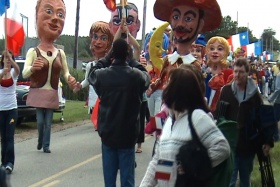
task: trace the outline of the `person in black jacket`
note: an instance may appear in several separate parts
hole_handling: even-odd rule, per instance
[[[94,88],[100,100],[98,115],[98,132],[102,142],[102,151],[103,171],[105,187],[116,186],[116,178],[118,169],[120,169],[121,180],[121,186],[131,187],[135,187],[135,174],[134,170],[135,164],[135,146],[139,133],[140,124],[139,123],[140,108],[144,91],[148,88],[150,81],[149,75],[143,66],[134,60],[133,59],[127,60],[131,51],[126,41],[120,38],[114,41],[111,53],[103,59],[99,60],[95,66],[91,69],[89,78],[88,79],[90,83]],[[113,62],[110,58],[113,57]]]

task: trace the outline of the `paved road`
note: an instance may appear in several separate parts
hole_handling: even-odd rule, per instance
[[[58,132],[52,134],[51,143],[51,154],[47,154],[36,150],[37,138],[35,138],[18,143],[15,144],[16,158],[15,168],[11,176],[11,181],[12,187],[100,187],[104,186],[102,171],[101,148],[100,138],[90,123],[84,125],[68,129]],[[136,169],[136,185],[138,187],[144,175],[148,164],[151,158],[151,152],[154,141],[154,136],[146,136],[146,140],[143,146],[143,153],[136,153],[136,160],[138,165]],[[120,186],[118,181],[117,186]]]

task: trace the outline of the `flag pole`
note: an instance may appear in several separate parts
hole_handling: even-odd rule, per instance
[[[5,49],[7,49],[7,11],[8,7],[5,5],[5,14],[4,23],[4,27],[5,29],[4,28],[5,38]]]
[[[126,23],[126,14],[125,8],[126,4],[126,0],[121,0],[122,12],[122,19],[124,19]],[[128,32],[126,33],[127,35],[127,37],[126,38],[128,43]]]
[[[143,18],[142,33],[142,50],[144,50],[145,38],[146,32],[145,34],[146,22],[146,16],[147,4],[147,0],[144,0],[143,11]]]

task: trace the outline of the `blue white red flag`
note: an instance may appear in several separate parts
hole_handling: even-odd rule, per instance
[[[0,14],[1,16],[4,12],[5,14],[6,7],[8,9],[10,6],[10,0],[0,0]]]
[[[261,50],[262,52],[262,42],[260,39],[259,41],[249,44],[245,46],[242,46],[242,47],[246,52],[248,57],[252,57],[261,55],[262,54]]]
[[[231,51],[234,51],[239,47],[245,46],[249,44],[249,38],[248,31],[246,31],[244,32],[230,36],[230,38],[228,40],[229,44],[231,47]]]
[[[156,179],[165,180],[170,180],[171,175],[173,168],[174,161],[173,163],[173,161],[165,160],[159,160],[156,167],[155,177]]]
[[[23,45],[24,45],[25,35],[24,29],[22,24],[21,21],[21,17],[17,7],[17,2],[15,1],[7,12],[7,17],[5,18],[6,24],[5,32],[6,30],[6,36],[7,48],[11,51],[12,51],[15,56],[17,56],[20,54],[20,50]],[[0,0],[2,1],[4,0]]]

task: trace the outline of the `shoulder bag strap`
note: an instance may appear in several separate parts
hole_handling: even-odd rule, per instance
[[[188,114],[188,116],[189,126],[191,131],[192,139],[198,143],[200,147],[201,146],[204,147],[199,138],[194,128],[193,123],[191,118],[192,114],[192,112]]]

